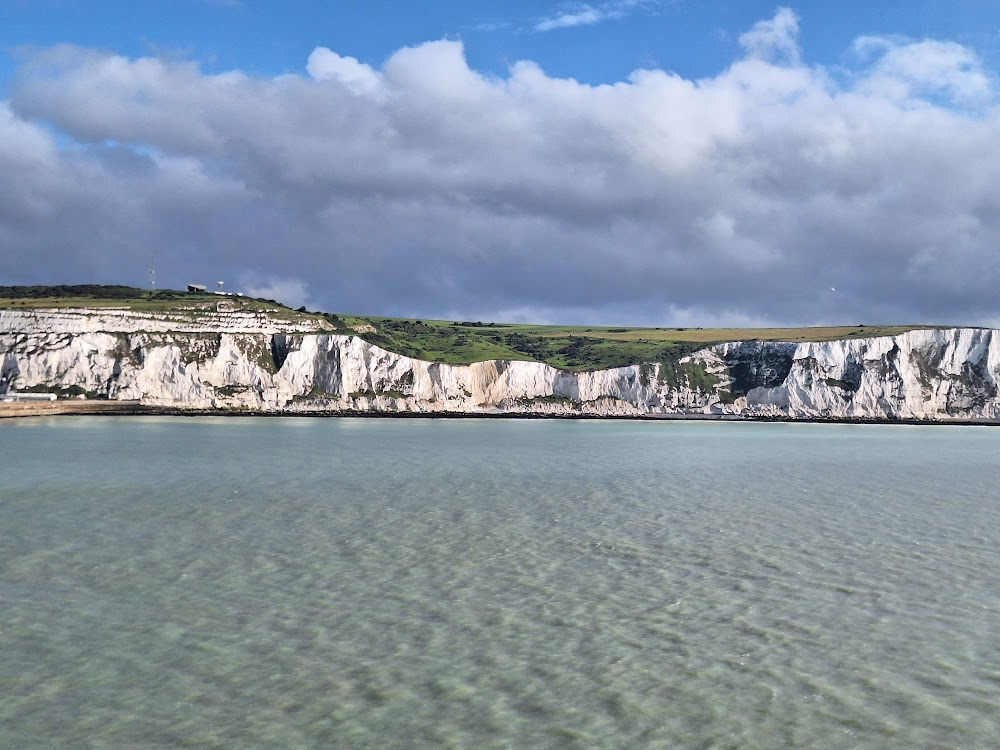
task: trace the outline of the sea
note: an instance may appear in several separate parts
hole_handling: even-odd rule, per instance
[[[1000,740],[1000,428],[986,427],[652,421],[199,417],[54,417],[0,421],[0,748],[476,748],[907,748],[998,748]]]

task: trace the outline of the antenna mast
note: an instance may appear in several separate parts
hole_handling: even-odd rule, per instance
[[[149,280],[151,292],[156,290],[156,278],[155,255],[150,255],[150,263],[148,271],[149,275]]]

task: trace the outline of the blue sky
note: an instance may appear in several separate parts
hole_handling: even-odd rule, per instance
[[[772,15],[780,3],[763,0],[644,0],[579,3],[467,0],[415,3],[381,0],[301,0],[289,3],[243,0],[0,0],[0,47],[8,51],[22,45],[49,46],[62,43],[112,50],[126,55],[173,54],[199,61],[207,71],[237,68],[263,74],[300,71],[313,47],[325,46],[377,67],[398,48],[436,39],[462,39],[472,68],[503,74],[511,61],[535,60],[548,74],[595,84],[621,81],[635,68],[657,66],[694,78],[716,74],[738,54],[738,36],[757,21]],[[992,62],[1000,52],[1000,4],[992,0],[890,0],[832,3],[827,0],[802,0],[790,4],[803,20],[800,41],[812,63],[830,65],[842,64],[854,38],[865,35],[897,35],[955,41],[973,47]]]
[[[162,286],[225,278],[234,287],[321,309],[428,317],[670,325],[920,322],[1000,325],[995,289],[1000,277],[1000,86],[1000,4],[992,0],[770,3],[753,0],[615,0],[589,2],[261,2],[254,0],[0,0],[0,192],[0,284],[98,281],[144,285],[152,257]]]

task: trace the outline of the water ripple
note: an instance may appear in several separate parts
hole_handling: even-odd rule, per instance
[[[1000,630],[1000,509],[989,489],[1000,483],[1000,430],[792,425],[485,421],[65,419],[0,424],[0,450],[12,468],[0,481],[4,533],[0,538],[0,714],[2,747],[678,748],[812,747],[821,748],[992,748],[999,733],[1000,664],[993,639]]]

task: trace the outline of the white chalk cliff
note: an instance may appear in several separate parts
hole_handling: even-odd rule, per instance
[[[7,310],[0,310],[0,394],[10,390],[42,390],[189,409],[232,409],[289,412],[319,411],[628,416],[711,414],[759,417],[1000,421],[1000,330],[961,328],[911,331],[900,335],[812,343],[734,342],[708,347],[672,363],[651,363],[584,373],[566,372],[538,362],[490,361],[461,366],[421,361],[389,352],[352,334],[323,331],[320,323],[292,323],[270,314],[220,310],[193,316],[106,310]]]

